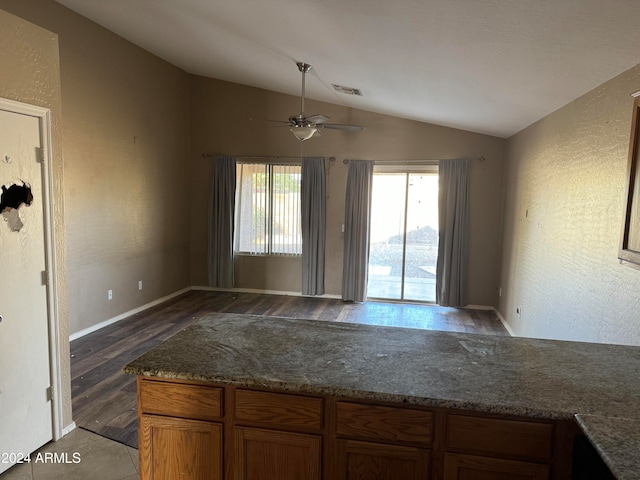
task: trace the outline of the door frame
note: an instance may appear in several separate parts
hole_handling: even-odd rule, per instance
[[[47,276],[46,280],[48,320],[49,354],[49,362],[51,387],[52,417],[52,437],[54,442],[63,436],[62,413],[62,388],[60,346],[60,334],[58,308],[57,269],[56,270],[53,188],[52,158],[51,117],[50,109],[0,97],[0,109],[37,118],[39,122],[42,148],[41,152],[42,172],[44,237],[45,255]]]
[[[409,299],[405,299],[406,276],[407,227],[409,204],[409,187],[410,175],[439,175],[439,166],[438,161],[424,160],[425,161],[405,162],[392,162],[376,163],[374,167],[373,176],[377,174],[384,174],[405,175],[404,203],[402,260],[401,283],[400,298],[371,297],[376,300],[402,303],[406,302],[413,303],[423,303],[429,305],[433,305],[437,303],[436,301]],[[371,236],[369,239],[369,248],[371,244]],[[367,285],[368,287],[369,278],[367,278]]]

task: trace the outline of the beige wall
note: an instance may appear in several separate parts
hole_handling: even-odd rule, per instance
[[[67,267],[69,294],[69,329],[72,334],[189,286],[189,276],[188,101],[188,74],[50,0],[0,0],[0,7],[57,34],[59,38],[62,93],[64,166],[65,170],[64,198],[66,215]],[[113,289],[113,300],[107,301],[107,289]],[[138,280],[143,280],[143,291],[138,291]]]
[[[336,161],[330,165],[328,176],[326,294],[341,294],[343,237],[340,226],[344,223],[344,208],[347,168],[342,159],[429,159],[485,156],[485,161],[472,161],[471,178],[471,237],[469,302],[478,305],[496,305],[500,240],[502,175],[506,142],[502,139],[313,101],[306,101],[305,110],[310,113],[324,113],[337,123],[352,123],[364,125],[367,129],[361,133],[325,131],[322,136],[300,144],[285,127],[274,127],[270,119],[285,119],[299,110],[299,97],[282,94],[201,77],[192,76],[190,89],[192,126],[191,147],[192,177],[191,244],[191,285],[207,285],[206,261],[207,253],[206,241],[207,209],[210,187],[211,160],[201,158],[203,152],[242,155],[298,156],[302,155],[336,157]],[[237,287],[296,292],[301,290],[301,267],[298,258],[244,258],[236,262]]]
[[[625,200],[625,180],[632,107],[630,94],[640,89],[640,66],[637,66],[555,112],[509,139],[505,200],[504,237],[501,278],[503,294],[498,307],[517,335],[525,336],[640,345],[640,271],[620,264],[617,259]],[[517,308],[521,309],[520,317],[516,313]]]
[[[321,138],[304,143],[304,153],[286,128],[269,128],[266,119],[284,119],[299,109],[299,98],[199,77],[192,77],[51,0],[0,0],[2,31],[0,95],[51,108],[53,115],[53,157],[56,236],[64,397],[64,425],[71,423],[70,369],[68,336],[191,285],[206,285],[206,212],[209,193],[210,161],[200,158],[203,152],[268,155],[316,155],[338,157],[329,170],[327,293],[340,294],[342,278],[342,234],[346,173],[343,158],[382,159],[485,157],[486,161],[472,163],[472,232],[470,304],[495,305],[498,278],[500,210],[505,143],[502,139],[309,101],[307,111],[328,114],[336,122],[364,124],[368,129],[361,135],[327,131]],[[300,263],[298,259],[244,259],[238,270],[239,287],[300,292]],[[107,289],[113,289],[114,299],[107,302]],[[137,292],[137,280],[143,280],[143,292]]]
[[[55,255],[57,260],[56,273],[57,300],[59,329],[59,354],[61,358],[60,370],[62,390],[62,414],[61,423],[64,428],[72,423],[70,376],[70,361],[68,335],[69,331],[65,257],[65,239],[63,197],[64,177],[61,135],[62,124],[61,117],[60,71],[57,35],[36,26],[6,12],[0,10],[0,63],[2,70],[0,85],[0,97],[6,98],[51,109],[52,133],[52,162],[54,215],[53,222]]]

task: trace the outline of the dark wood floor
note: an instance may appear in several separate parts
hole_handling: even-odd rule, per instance
[[[122,373],[123,366],[194,322],[203,315],[218,312],[321,320],[498,335],[509,335],[493,311],[457,309],[426,305],[376,302],[346,303],[338,299],[316,298],[228,292],[190,291],[175,298],[92,333],[71,342],[71,364],[73,415],[77,425],[106,437],[137,448],[136,386],[134,377]]]

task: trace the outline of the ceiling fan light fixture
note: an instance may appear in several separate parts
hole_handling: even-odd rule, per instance
[[[296,138],[302,142],[309,139],[318,131],[316,127],[298,126],[290,128],[290,130]]]

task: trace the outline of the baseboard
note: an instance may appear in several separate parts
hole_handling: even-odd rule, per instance
[[[510,336],[514,337],[516,336],[511,326],[510,325],[496,308],[492,308],[501,322],[510,335]]]
[[[461,307],[465,309],[482,310],[494,310],[495,312],[495,308],[492,306],[482,305],[470,304],[463,307]]]
[[[62,433],[61,431],[63,437],[72,431],[78,426],[76,424],[73,420],[71,423],[64,427],[63,426]]]
[[[155,300],[146,304],[124,313],[112,318],[86,328],[74,333],[69,336],[69,341],[75,340],[100,329],[124,319],[130,316],[145,310],[191,290],[192,288],[188,287],[161,298]]]

